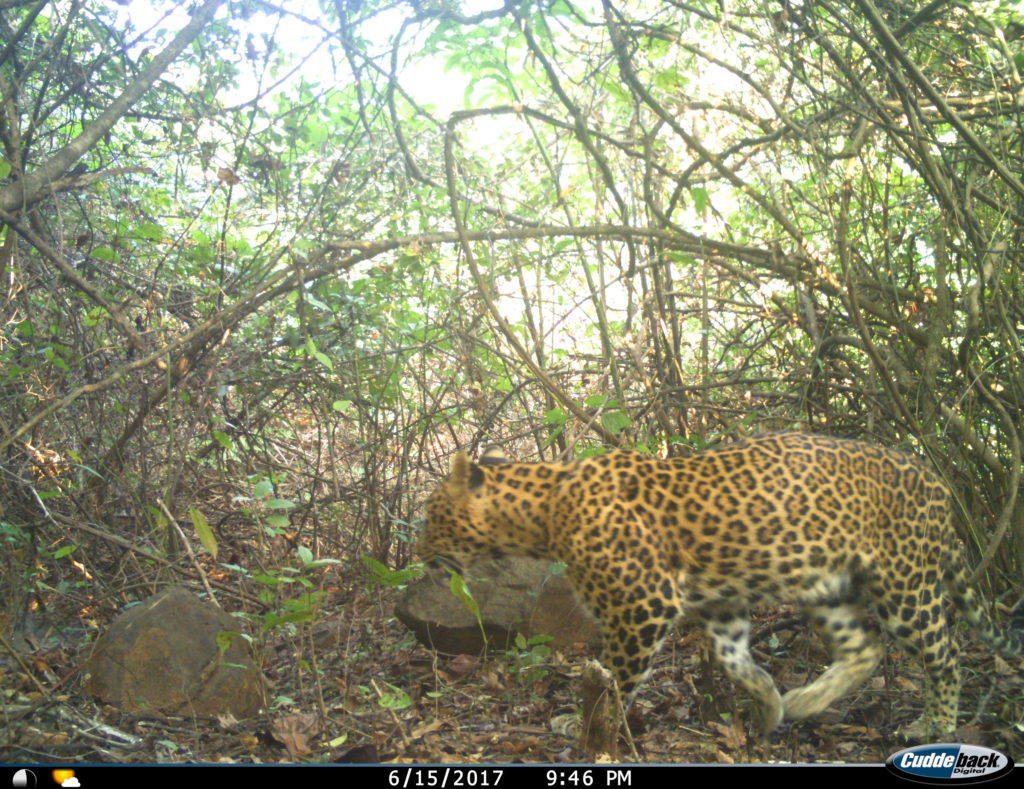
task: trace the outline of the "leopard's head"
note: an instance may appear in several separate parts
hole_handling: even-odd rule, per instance
[[[474,556],[499,556],[491,536],[492,526],[487,515],[490,494],[488,489],[487,464],[495,462],[495,455],[488,449],[480,463],[475,463],[462,451],[453,456],[450,474],[438,487],[426,502],[426,521],[417,546],[417,554],[428,563],[440,563],[456,569],[464,559]]]

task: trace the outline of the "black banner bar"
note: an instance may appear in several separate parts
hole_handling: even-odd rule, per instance
[[[211,786],[227,789],[269,786],[282,789],[333,789],[340,782],[367,789],[657,789],[683,781],[726,781],[763,780],[786,781],[787,788],[813,784],[818,789],[833,781],[853,781],[857,785],[912,786],[886,770],[883,765],[649,765],[638,764],[516,765],[118,765],[83,764],[65,765],[16,764],[0,766],[0,789],[152,789],[165,786],[189,789]]]

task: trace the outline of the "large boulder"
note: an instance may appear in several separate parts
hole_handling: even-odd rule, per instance
[[[551,647],[562,648],[581,642],[596,645],[600,643],[600,629],[578,601],[572,586],[562,573],[556,572],[550,562],[518,558],[477,561],[464,567],[463,577],[480,609],[480,622],[451,591],[449,572],[441,568],[431,569],[422,579],[410,584],[394,610],[397,618],[413,631],[420,642],[432,649],[449,654],[478,654],[484,651],[483,627],[489,649],[504,649],[513,645],[517,632],[528,638],[542,634],[552,636]]]
[[[223,656],[217,642],[219,632],[239,632],[240,621],[213,605],[202,601],[183,588],[172,587],[125,611],[116,618],[105,635],[99,639],[86,667],[85,687],[88,692],[125,711],[141,711],[169,715],[211,717],[228,712],[238,718],[252,716],[265,706],[265,689],[262,674],[252,661],[246,640],[235,637]]]

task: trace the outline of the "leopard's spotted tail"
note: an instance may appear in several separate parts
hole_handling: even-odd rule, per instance
[[[1002,655],[1010,657],[1024,657],[1024,597],[1019,600],[1011,611],[1007,628],[1001,631],[992,620],[981,598],[968,583],[966,571],[962,564],[947,570],[944,579],[944,585],[950,600],[956,607],[962,616],[981,639]]]

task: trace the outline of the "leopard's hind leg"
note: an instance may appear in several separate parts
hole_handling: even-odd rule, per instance
[[[858,602],[849,600],[836,600],[831,602],[806,606],[805,610],[810,624],[830,646],[833,656],[833,664],[809,685],[790,690],[782,698],[786,718],[793,720],[805,718],[822,712],[833,702],[864,682],[872,673],[884,654],[873,628],[866,623],[864,609]]]
[[[913,723],[903,728],[902,733],[911,739],[929,739],[948,734],[956,729],[960,684],[957,645],[950,632],[943,593],[937,568],[925,569],[913,568],[911,572],[901,573],[899,585],[878,579],[871,588],[883,626],[909,656],[917,658],[923,665],[925,677],[923,685],[924,713]]]

